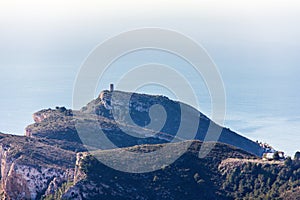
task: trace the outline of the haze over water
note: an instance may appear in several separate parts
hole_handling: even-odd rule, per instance
[[[290,155],[299,150],[300,136],[300,98],[299,89],[300,39],[299,18],[300,4],[296,1],[247,1],[241,2],[232,0],[225,3],[221,1],[193,1],[189,4],[178,1],[172,1],[172,10],[168,1],[153,1],[149,3],[143,3],[136,1],[127,1],[123,3],[113,1],[109,3],[99,2],[94,6],[96,1],[88,1],[84,3],[65,1],[63,6],[60,1],[46,1],[42,3],[38,1],[31,0],[26,2],[10,1],[2,1],[0,8],[0,71],[0,89],[1,93],[0,104],[0,131],[7,133],[23,134],[25,126],[32,123],[31,116],[33,112],[46,108],[60,106],[72,107],[72,94],[74,81],[82,63],[92,49],[105,40],[121,32],[142,27],[157,27],[166,28],[181,32],[203,45],[218,67],[223,79],[226,91],[227,105],[226,126],[251,139],[267,142],[279,150],[284,150]],[[143,62],[154,61],[176,66],[180,69],[187,69],[185,63],[171,56],[155,52],[136,53],[128,58],[115,63],[116,68],[130,66]],[[208,93],[202,81],[186,72],[187,78],[192,84],[199,85],[197,92],[201,102],[199,110],[210,116],[211,111],[210,100]],[[111,74],[111,79],[103,80],[95,94],[119,77],[118,70]],[[167,91],[156,88],[144,88],[139,92],[164,94],[173,98]],[[157,15],[153,17],[153,9]]]

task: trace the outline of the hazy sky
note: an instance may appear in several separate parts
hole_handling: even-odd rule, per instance
[[[128,30],[145,27],[159,27],[175,30],[192,38],[204,47],[218,66],[224,81],[228,100],[227,119],[233,121],[239,118],[247,119],[247,126],[254,123],[264,126],[264,117],[259,122],[250,120],[249,111],[245,106],[248,102],[255,110],[265,114],[269,112],[268,107],[275,109],[271,116],[281,113],[283,120],[267,120],[277,123],[268,130],[273,132],[280,129],[279,124],[286,124],[286,121],[293,121],[293,135],[300,126],[300,96],[297,92],[300,84],[299,75],[300,53],[300,2],[296,0],[226,0],[196,0],[192,1],[172,0],[153,0],[149,1],[139,0],[107,0],[103,1],[97,0],[78,1],[74,0],[26,0],[0,0],[0,87],[1,93],[0,120],[0,131],[15,132],[20,133],[28,123],[32,112],[42,108],[58,105],[71,105],[72,86],[80,66],[91,50],[108,38]],[[230,124],[233,128],[242,130],[245,121]],[[8,124],[17,120],[23,121],[11,128]],[[258,137],[263,131],[256,131],[255,135],[246,135],[253,138]],[[298,143],[294,143],[293,149],[289,149],[290,152],[294,151]],[[290,118],[291,112],[296,116],[297,120]],[[263,108],[257,108],[257,103],[264,104]],[[300,136],[294,136],[296,141],[300,141]],[[275,102],[269,106],[264,102]],[[6,113],[13,107],[13,113]],[[279,138],[275,143],[280,146]],[[256,112],[251,118],[257,118]],[[246,104],[239,107],[242,102]]]
[[[53,0],[40,1],[36,0],[0,0],[0,67],[3,77],[15,77],[14,73],[4,73],[12,67],[19,68],[16,72],[22,75],[36,71],[42,71],[44,65],[58,66],[62,67],[73,66],[75,72],[77,72],[81,64],[91,50],[108,38],[128,30],[144,27],[158,27],[171,29],[187,35],[202,45],[206,49],[221,71],[224,80],[228,84],[236,84],[246,79],[260,80],[264,84],[272,85],[274,77],[290,86],[292,91],[296,90],[299,82],[298,78],[300,58],[299,54],[300,50],[300,2],[289,0],[256,0],[248,1],[230,0],[226,1],[206,0],[185,1],[177,0],[168,1],[164,0],[141,1],[141,0],[110,1],[90,0],[85,1],[67,0],[63,1]],[[272,81],[268,81],[271,76]]]
[[[112,36],[129,29],[144,27],[161,27],[176,30],[191,37],[203,45],[217,62],[233,66],[242,60],[243,64],[256,61],[256,65],[259,69],[261,63],[267,68],[275,66],[281,69],[296,68],[294,63],[299,61],[297,54],[299,49],[300,39],[299,21],[300,17],[300,5],[299,1],[258,0],[246,1],[231,0],[225,1],[204,0],[187,1],[171,0],[173,1],[157,0],[148,1],[134,0],[118,1],[114,0],[106,1],[93,0],[81,1],[68,0],[64,1],[52,0],[41,1],[35,0],[22,1],[10,0],[0,0],[0,41],[1,63],[10,64],[20,63],[27,64],[51,62],[62,64],[62,62],[71,63],[79,63],[95,45]],[[283,63],[290,64],[283,67]]]

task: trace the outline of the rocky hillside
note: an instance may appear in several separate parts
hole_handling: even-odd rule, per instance
[[[159,170],[147,173],[138,174],[128,173],[117,171],[104,165],[96,159],[93,155],[102,154],[108,157],[116,156],[125,162],[126,158],[118,157],[118,150],[111,150],[99,151],[92,155],[90,153],[78,153],[74,178],[73,182],[58,193],[48,196],[49,199],[142,199],[192,199],[284,199],[298,199],[300,180],[300,163],[296,161],[289,162],[265,161],[246,152],[224,144],[218,143],[208,156],[202,159],[197,156],[202,143],[198,141],[194,141],[186,153],[179,158],[176,162],[169,166],[164,166]],[[149,151],[153,151],[161,147],[161,145],[141,145],[128,148],[122,150],[147,153]],[[176,151],[183,143],[173,143],[172,151]]]
[[[65,182],[72,179],[74,175],[74,167],[76,159],[76,151],[80,152],[85,151],[85,148],[81,145],[77,143],[66,142],[58,140],[42,139],[38,139],[21,136],[10,135],[6,134],[0,134],[0,159],[1,163],[0,167],[1,175],[1,195],[2,199],[39,199],[44,195],[48,195],[53,193]]]
[[[170,100],[166,97],[116,91],[112,92],[108,91],[103,91],[98,97],[86,105],[79,111],[68,110],[63,107],[58,107],[54,110],[50,109],[39,111],[33,115],[35,123],[26,127],[26,135],[33,137],[47,138],[65,140],[76,142],[81,142],[75,127],[77,123],[83,124],[85,131],[90,135],[96,135],[99,125],[109,139],[118,147],[125,147],[143,144],[157,144],[172,141],[181,141],[195,139],[203,141],[210,125],[214,131],[220,129],[222,133],[218,141],[238,147],[255,155],[261,156],[264,150],[256,143],[234,132],[227,128],[220,127],[199,111],[183,103]],[[158,131],[146,126],[152,122],[149,114],[150,108],[155,105],[160,105],[165,109],[166,115],[166,121],[163,125],[163,127]],[[177,136],[176,134],[183,123],[187,127],[185,131],[186,135]],[[192,122],[198,122],[198,130],[189,130]],[[186,116],[182,119],[181,113],[182,109],[186,112]],[[97,146],[92,139],[88,146]],[[192,131],[197,132],[193,138],[189,138]],[[134,123],[129,123],[128,114]],[[125,99],[130,99],[128,106]],[[101,145],[101,149],[106,148]],[[143,136],[141,137],[133,137],[135,136]],[[115,111],[113,116],[113,110]]]
[[[99,162],[95,157],[88,153],[80,153],[78,156],[74,180],[74,184],[69,187],[62,196],[62,198],[71,199],[162,199],[222,199],[226,198],[226,193],[221,188],[222,185],[220,181],[221,175],[218,171],[218,165],[224,158],[256,159],[256,157],[241,150],[219,143],[207,157],[203,159],[198,158],[198,154],[201,144],[199,141],[194,141],[186,153],[170,166],[166,166],[157,171],[139,174],[128,173],[117,171],[106,166]],[[143,145],[139,146],[131,147],[122,150],[137,152],[141,152],[145,153],[149,151],[153,151],[161,147],[161,145]],[[115,150],[107,150],[104,152],[107,157],[119,155]],[[183,142],[172,144],[170,151],[175,152]],[[121,157],[117,157],[125,162],[127,158]]]
[[[228,129],[220,127],[200,112],[189,106],[179,102],[173,101],[165,97],[114,91],[114,101],[110,91],[103,91],[97,98],[78,111],[58,107],[39,111],[33,115],[35,123],[26,127],[26,136],[17,136],[5,134],[0,134],[0,169],[1,173],[0,190],[0,196],[2,200],[33,199],[136,199],[262,199],[296,199],[299,194],[300,180],[300,161],[288,159],[284,161],[263,161],[260,157],[263,150],[258,144],[233,132]],[[178,153],[182,146],[188,145],[192,142],[187,151],[169,166],[165,165],[151,172],[139,173],[127,173],[115,170],[98,161],[95,157],[112,158],[126,164],[127,158],[122,156],[121,152],[128,151],[136,153],[148,153],[159,149],[167,145],[169,153]],[[199,150],[203,145],[201,141],[205,137],[209,124],[213,127],[222,129],[221,137],[212,150],[205,158],[199,158]],[[150,109],[154,105],[159,105],[164,107],[166,115],[166,121],[159,132],[150,126],[152,120],[156,120]],[[200,123],[194,140],[188,141],[188,133],[179,138],[176,134],[180,126],[180,121],[188,125],[194,120]],[[105,135],[119,148],[114,149],[102,143],[96,135],[100,126]],[[83,145],[78,133],[78,128],[87,134],[88,145]],[[188,117],[181,120],[181,108],[188,113]],[[126,112],[135,124],[128,123]],[[130,98],[128,110],[124,99]],[[150,161],[145,161],[146,166]]]
[[[300,161],[283,162],[265,161],[247,152],[225,144],[217,143],[213,150],[203,160],[197,156],[202,143],[198,141],[193,141],[187,152],[172,164],[154,172],[136,174],[117,171],[104,165],[92,156],[99,154],[105,157],[114,157],[122,161],[127,159],[119,156],[118,151],[126,151],[146,153],[160,148],[166,144],[140,145],[121,149],[103,150],[97,150],[91,154],[80,144],[67,141],[0,134],[1,184],[1,199],[112,199],[250,199],[296,199],[300,185]],[[170,151],[175,152],[186,142],[171,143]]]

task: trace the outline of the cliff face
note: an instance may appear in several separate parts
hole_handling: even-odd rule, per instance
[[[67,110],[66,108],[62,107],[58,107],[55,109],[45,109],[37,112],[32,115],[35,124],[29,125],[25,130],[25,136],[29,137],[34,136],[46,138],[50,137],[51,139],[51,134],[54,135],[57,133],[69,132],[70,136],[73,136],[70,134],[76,135],[76,131],[74,125],[73,114],[72,110]],[[54,125],[49,123],[55,123]],[[75,141],[76,139],[72,140]]]
[[[68,117],[73,116],[73,114],[72,110],[68,109],[67,109],[64,107],[56,107],[56,109],[55,110],[49,109],[45,109],[37,112],[33,114],[33,120],[37,123],[39,123],[47,119],[51,118],[55,119],[61,117],[61,116],[65,116]]]
[[[1,199],[39,199],[44,195],[48,195],[54,193],[64,183],[74,178],[74,169],[76,157],[75,152],[71,150],[76,148],[84,151],[83,147],[70,143],[65,144],[59,141],[43,140],[4,134],[0,134],[0,158],[1,166],[0,164],[1,178]]]

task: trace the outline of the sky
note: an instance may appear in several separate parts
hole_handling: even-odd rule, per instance
[[[275,0],[251,1],[189,1],[185,2],[179,1],[142,1],[134,0],[118,1],[114,0],[110,1],[42,1],[28,0],[30,1],[2,0],[0,4],[1,44],[1,59],[12,64],[11,60],[17,58],[22,64],[36,62],[60,62],[60,58],[67,62],[75,62],[74,55],[80,55],[76,61],[84,58],[86,52],[105,39],[124,31],[142,27],[162,27],[172,29],[188,35],[203,45],[213,54],[217,51],[225,53],[220,59],[228,59],[228,53],[232,58],[238,51],[241,57],[234,59],[258,59],[261,63],[272,58],[275,65],[277,58],[272,55],[278,55],[289,52],[289,56],[280,57],[280,61],[290,62],[298,57],[294,50],[298,48],[299,40],[299,31],[298,24],[300,4],[296,1],[279,1]]]
[[[32,123],[31,114],[40,109],[61,105],[72,106],[72,91],[77,72],[84,60],[97,45],[109,38],[122,32],[138,28],[149,27],[158,27],[174,30],[188,36],[203,46],[218,67],[224,81],[227,98],[227,125],[231,128],[252,139],[260,139],[268,142],[279,148],[288,151],[291,155],[299,146],[300,111],[298,89],[299,82],[300,46],[300,1],[259,0],[245,1],[232,0],[224,1],[210,0],[184,1],[174,0],[170,1],[158,0],[146,1],[142,0],[104,1],[88,0],[84,1],[68,0],[63,1],[53,0],[38,1],[34,0],[23,1],[19,0],[0,0],[0,89],[2,98],[0,107],[1,113],[0,131],[22,134],[26,124]],[[291,136],[283,138],[282,134]]]

